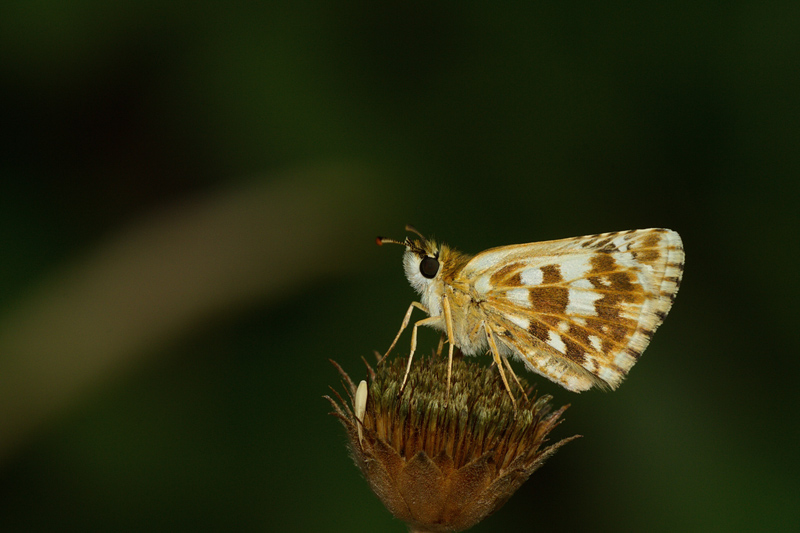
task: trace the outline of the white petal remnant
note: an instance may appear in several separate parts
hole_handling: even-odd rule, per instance
[[[363,438],[362,426],[364,422],[364,415],[366,411],[367,395],[367,384],[365,380],[361,380],[357,389],[354,401],[355,415],[359,422],[357,425],[359,444],[360,444]]]

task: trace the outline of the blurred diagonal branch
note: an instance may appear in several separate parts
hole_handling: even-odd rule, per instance
[[[297,288],[313,278],[334,274],[356,263],[376,228],[376,218],[386,215],[390,205],[374,202],[381,190],[366,177],[364,170],[342,166],[309,170],[277,180],[253,180],[233,189],[186,201],[138,221],[75,262],[53,273],[0,318],[0,460],[47,420],[70,405],[97,382],[118,375],[138,362],[149,349],[180,336],[200,319],[249,302],[270,300]]]

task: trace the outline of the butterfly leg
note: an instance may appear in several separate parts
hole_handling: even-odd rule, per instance
[[[499,352],[492,330],[484,323],[483,327],[487,335],[487,338],[494,361],[499,371],[501,378],[514,406],[516,406],[516,402],[507,380],[503,366],[503,357]]]
[[[441,333],[439,342],[436,353],[436,358],[440,357],[443,349],[444,342],[446,338],[446,337],[445,333]]]
[[[502,357],[503,360],[507,368],[511,375],[514,379],[523,395],[527,398],[527,394],[518,377],[511,366],[509,362],[507,357]]]
[[[415,307],[419,309],[428,314],[429,312],[421,303],[417,302],[412,302],[407,311],[403,320],[401,327],[386,353],[380,359],[377,364],[379,364],[385,359],[394,347],[398,341],[401,335],[405,329],[408,325],[411,317],[412,312]],[[413,354],[413,348],[412,351]]]
[[[399,393],[402,393],[406,384],[409,375],[414,353],[416,349],[417,335],[417,330],[420,325],[428,325],[432,326],[436,324],[440,323],[441,317],[437,316],[438,317],[430,317],[417,321],[414,325],[412,330],[411,345],[411,350],[409,354],[407,368],[400,389]]]
[[[453,331],[452,316],[448,297],[445,295],[442,300],[443,306],[443,311],[449,347],[448,356],[447,378],[446,401],[449,401],[450,395],[451,380],[453,356],[455,344]]]

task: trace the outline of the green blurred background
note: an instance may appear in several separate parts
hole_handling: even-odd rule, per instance
[[[670,531],[795,530],[800,524],[797,328],[791,310],[800,297],[796,276],[800,153],[800,5],[796,2],[561,3],[293,2],[10,1],[0,9],[0,531],[172,530],[291,531],[404,531],[372,494],[346,454],[344,433],[322,398],[339,379],[327,358],[337,359],[356,379],[364,374],[361,359],[388,346],[413,295],[402,274],[399,248],[374,246],[377,233],[402,239],[406,222],[471,254],[493,246],[653,226],[679,230],[688,252],[684,282],[672,313],[623,387],[613,393],[572,394],[528,375],[559,403],[573,404],[554,436],[586,435],[558,452],[503,508],[474,531]],[[439,334],[425,330],[420,338],[423,351],[435,346]]]

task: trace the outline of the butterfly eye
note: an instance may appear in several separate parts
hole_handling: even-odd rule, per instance
[[[437,259],[433,257],[425,256],[420,263],[420,271],[422,275],[426,278],[431,279],[435,277],[438,271],[439,267],[439,263]]]

